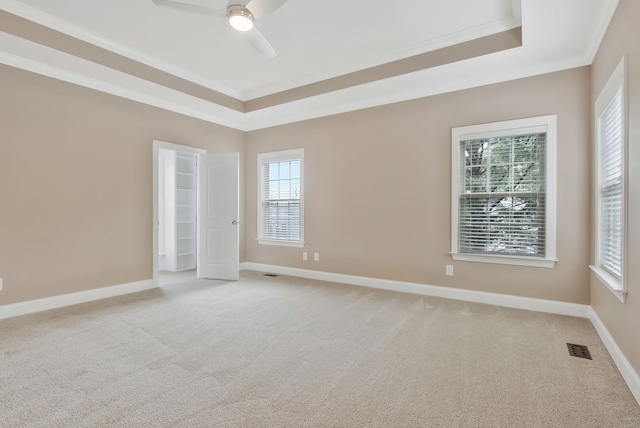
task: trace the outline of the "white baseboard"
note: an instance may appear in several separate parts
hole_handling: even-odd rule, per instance
[[[398,281],[356,276],[262,264],[246,262],[241,264],[241,269],[259,271],[299,277],[318,280],[341,283],[394,291],[480,303],[512,308],[522,309],[585,318],[589,318],[590,306],[579,304],[516,296],[485,292]]]
[[[623,353],[607,329],[602,321],[594,310],[590,307],[589,316],[591,321],[624,379],[635,398],[639,405],[640,403],[640,377]]]
[[[0,306],[0,319],[4,319],[38,312],[83,303],[127,294],[151,289],[157,287],[153,280],[149,279],[130,283],[99,288],[56,296],[6,305]]]

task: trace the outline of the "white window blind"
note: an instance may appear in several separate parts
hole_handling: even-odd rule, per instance
[[[623,212],[624,128],[622,87],[621,87],[599,117],[599,151],[600,200],[599,209],[599,266],[617,279],[622,281],[623,216]]]
[[[302,150],[300,149],[259,155],[260,193],[259,222],[259,239],[261,243],[278,243],[282,245],[289,245],[302,246],[303,219],[302,198],[303,188],[302,179]]]
[[[527,266],[553,268],[556,262],[556,139],[557,119],[555,115],[549,115],[452,128],[452,223],[451,255],[454,260]]]
[[[626,206],[625,198],[627,127],[625,110],[626,100],[626,57],[623,57],[614,70],[595,101],[595,150],[597,183],[594,187],[595,211],[595,263],[590,267],[602,285],[606,286],[623,304],[626,298],[625,270],[626,260],[625,250]]]
[[[545,257],[546,212],[545,167],[546,133],[533,133],[529,134],[472,139],[460,141],[460,176],[458,230],[458,251],[462,253],[488,254]]]

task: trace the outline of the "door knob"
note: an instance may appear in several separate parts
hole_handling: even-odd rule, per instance
[[[235,225],[239,224],[239,221],[234,220],[230,223],[233,225]]]

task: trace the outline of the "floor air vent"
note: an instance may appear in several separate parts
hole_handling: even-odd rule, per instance
[[[575,344],[567,343],[569,354],[572,356],[580,358],[589,359],[591,360],[592,358],[587,347],[588,346],[579,345]]]
[[[265,273],[267,274],[264,274],[264,276],[269,277],[275,277],[273,278],[280,276],[276,274]]]

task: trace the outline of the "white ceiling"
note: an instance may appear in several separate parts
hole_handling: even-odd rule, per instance
[[[248,130],[475,86],[590,64],[618,0],[359,0],[290,0],[281,8],[257,21],[257,26],[278,52],[278,57],[267,59],[256,52],[220,17],[194,14],[157,6],[150,0],[0,0],[1,9],[233,97],[245,101],[507,30],[522,25],[523,46],[517,48],[336,91],[244,114],[134,77],[0,31],[0,62],[240,129]],[[228,0],[206,0],[213,6],[224,10]]]

